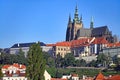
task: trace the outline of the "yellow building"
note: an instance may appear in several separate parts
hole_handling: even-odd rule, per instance
[[[67,53],[71,53],[71,48],[70,50],[71,46],[70,42],[59,42],[57,43],[53,46],[53,51],[55,56],[57,56],[59,53],[63,58]]]

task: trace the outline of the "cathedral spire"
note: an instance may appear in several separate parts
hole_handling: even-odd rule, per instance
[[[92,15],[90,25],[90,29],[93,29],[94,27],[93,17]]]
[[[77,4],[75,10],[74,19],[75,21],[79,21],[78,12]]]
[[[69,13],[69,18],[68,23],[71,23],[71,15]]]
[[[82,15],[81,13],[80,22],[81,24],[82,22]]]

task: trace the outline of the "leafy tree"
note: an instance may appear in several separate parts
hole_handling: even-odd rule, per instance
[[[51,67],[55,67],[55,60],[51,57],[49,57],[47,63],[48,66]]]
[[[98,55],[96,63],[97,63],[98,66],[99,64],[106,67],[107,66],[109,65],[109,61],[108,56],[107,56],[102,53]]]
[[[27,58],[26,60],[25,55],[21,48],[20,49],[17,55],[16,54],[17,59],[17,63],[22,64],[28,65],[27,64]]]
[[[0,51],[0,64],[3,64],[3,59],[4,61],[3,57],[4,53],[1,53]]]
[[[0,71],[0,80],[3,76],[3,74],[1,70]],[[2,65],[0,65],[0,70],[2,67]]]
[[[118,56],[117,58],[117,54],[116,56],[115,54],[113,62],[117,65],[120,65],[120,58]]]
[[[3,56],[3,64],[13,64],[13,60],[14,58],[10,55],[12,54],[8,54],[4,53]]]
[[[76,60],[75,62],[75,66],[80,67],[85,67],[86,65],[86,61],[82,59],[80,60]]]
[[[120,57],[119,57],[116,55],[115,54],[113,61],[116,65],[114,69],[114,70],[119,71],[120,71]]]
[[[67,53],[69,54],[66,54],[64,58],[64,62],[66,67],[69,66],[74,66],[75,62],[75,58],[73,54],[71,53]]]
[[[1,53],[0,58],[0,63],[3,64],[12,64],[13,60],[13,57],[11,57],[11,54]]]
[[[55,59],[46,52],[43,53],[44,58],[46,61],[46,65],[50,67],[55,67]]]
[[[1,53],[0,58],[0,64],[11,64],[15,63],[24,64],[26,65],[27,64],[27,60],[24,56],[24,55],[20,53],[21,54],[13,54]]]
[[[60,68],[62,64],[61,60],[62,62],[62,56],[59,54],[58,54],[56,59],[55,62],[57,69],[59,66]]]
[[[76,60],[75,62],[75,66],[80,67],[81,65],[80,60]]]
[[[86,61],[83,59],[80,60],[81,66],[81,67],[85,67],[86,65]]]
[[[46,70],[50,73],[51,77],[56,77],[57,69],[54,67],[47,67]]]
[[[33,44],[30,48],[28,52],[28,57],[27,55],[28,59],[27,73],[27,75],[29,80],[44,80],[44,76],[45,66],[46,62],[45,64],[45,60],[43,56],[42,49],[40,47],[39,43],[35,43],[37,44]]]
[[[88,62],[88,66],[91,67],[96,67],[96,62],[97,61],[93,60],[89,63]]]

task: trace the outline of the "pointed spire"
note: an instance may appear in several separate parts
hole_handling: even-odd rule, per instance
[[[75,10],[74,19],[75,21],[79,21],[78,12],[77,4]]]
[[[76,4],[75,13],[76,14],[78,14],[78,8]]]
[[[93,29],[94,28],[94,24],[93,20],[94,22],[93,17],[92,15],[90,25],[90,29]]]
[[[69,13],[69,19],[68,23],[71,23],[71,15]]]
[[[82,22],[82,15],[81,13],[80,22],[81,24]]]

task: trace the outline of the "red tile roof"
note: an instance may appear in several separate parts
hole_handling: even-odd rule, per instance
[[[70,47],[71,46],[71,42],[58,42],[54,45],[57,46],[63,46]]]
[[[95,38],[95,40],[91,43],[96,44],[108,44],[108,41],[103,37],[98,37],[100,38]]]
[[[86,44],[88,44],[87,40],[89,39],[86,38],[81,38],[83,39],[76,40],[72,40],[71,43],[72,48],[73,47],[84,46]]]
[[[109,43],[108,42],[107,47],[120,47],[120,42],[115,42],[117,43]]]
[[[26,70],[26,66],[21,64],[15,63],[12,65],[5,65],[1,68],[4,69],[6,69],[10,67],[11,66],[13,66],[20,69],[24,69],[25,68]]]
[[[111,77],[105,80],[120,80],[120,75],[115,75]]]
[[[5,65],[1,68],[6,69],[11,66],[9,65]]]
[[[26,70],[26,66],[21,64],[15,63],[12,65],[4,65],[2,68],[3,72],[4,71],[6,72],[4,74],[9,77],[14,76],[12,75],[25,76],[25,70],[24,72],[20,72],[21,69],[24,70],[22,69]],[[11,73],[10,69],[8,72],[9,67],[15,67],[19,70],[15,70],[15,73],[13,70]]]
[[[104,80],[104,76],[101,72],[96,76],[95,80]]]
[[[96,38],[92,37],[94,38],[84,38],[77,40],[72,40],[71,43],[71,47],[85,46],[92,44],[108,44],[108,42],[104,37]]]
[[[71,74],[72,77],[78,77],[78,74]]]
[[[92,44],[108,44],[108,41],[103,37],[96,38],[94,37],[92,38],[82,38],[77,40],[73,40],[69,42],[64,42],[66,41],[62,42],[58,42],[55,44],[47,44],[47,46],[65,46],[72,47],[85,46]]]
[[[71,42],[67,42],[63,41],[65,42],[58,42],[55,44],[45,44],[48,46],[69,46],[67,47],[71,46]]]

